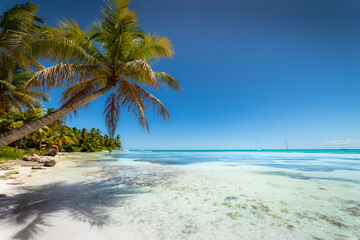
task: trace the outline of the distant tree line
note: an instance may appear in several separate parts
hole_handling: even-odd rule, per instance
[[[28,149],[35,148],[39,150],[44,150],[50,148],[55,148],[60,151],[79,152],[94,152],[104,150],[112,150],[121,148],[120,134],[113,139],[106,135],[102,135],[100,129],[93,128],[89,130],[84,128],[82,129],[72,128],[65,125],[64,121],[58,120],[42,128],[10,144],[11,147],[16,147],[22,149]],[[10,131],[15,128],[17,128],[54,111],[52,108],[47,109],[43,109],[37,106],[36,107],[22,111],[12,107],[6,114],[0,115],[0,134]]]

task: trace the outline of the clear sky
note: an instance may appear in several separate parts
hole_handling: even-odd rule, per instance
[[[183,90],[180,94],[164,89],[153,93],[160,98],[170,111],[171,119],[169,123],[155,117],[150,111],[147,114],[151,130],[150,135],[141,129],[134,117],[124,110],[117,131],[121,136],[125,149],[246,149],[255,147],[255,139],[262,142],[263,148],[284,148],[284,138],[287,137],[290,148],[339,148],[339,141],[343,140],[346,148],[360,148],[360,1],[356,0],[209,0],[185,0],[181,1],[161,0],[133,0],[131,7],[138,12],[143,28],[148,31],[161,33],[170,37],[175,47],[175,58],[168,60],[163,60],[152,67],[156,70],[164,71],[175,77],[183,85]],[[54,25],[58,18],[76,19],[83,28],[100,16],[100,7],[104,5],[102,0],[34,0],[40,7],[39,15],[47,20],[49,25]],[[103,116],[104,96],[94,102],[90,110],[83,113],[68,125],[83,128],[99,128],[106,133]],[[0,5],[1,12],[8,6],[27,1],[1,0]],[[58,107],[56,91],[47,107]]]

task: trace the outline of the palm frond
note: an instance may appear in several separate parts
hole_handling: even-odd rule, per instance
[[[139,94],[140,98],[143,100],[144,104],[147,104],[152,106],[153,107],[153,111],[159,116],[168,121],[169,119],[169,113],[167,109],[165,107],[160,100],[159,100],[154,96],[144,89],[139,86],[135,84],[134,83],[134,87]]]
[[[5,80],[0,80],[0,86],[2,86],[1,88],[5,93],[5,88],[8,90],[12,91],[16,89],[16,86],[15,86],[9,82]]]
[[[37,87],[44,90],[49,90],[55,87],[68,87],[79,82],[84,81],[89,78],[91,78],[95,76],[99,70],[97,66],[80,64],[60,64],[44,69],[36,73],[34,77],[29,80],[27,84],[28,87]]]
[[[158,83],[165,86],[170,87],[172,89],[176,91],[181,91],[181,85],[172,77],[168,74],[164,72],[154,72],[155,77]]]
[[[1,115],[3,115],[10,111],[12,106],[21,112],[22,111],[22,107],[11,95],[7,94],[4,96],[3,94],[0,98],[0,111]]]
[[[152,87],[158,88],[157,80],[155,75],[150,65],[144,60],[133,60],[135,61],[128,62],[124,64],[120,69],[119,67],[119,73],[117,74],[123,74],[126,78],[130,78],[136,82],[139,83]]]
[[[118,123],[120,112],[120,100],[117,96],[115,91],[115,87],[113,87],[113,91],[108,97],[105,103],[104,116],[105,114],[105,122],[110,138],[113,138]]]
[[[50,100],[50,96],[47,94],[42,92],[34,91],[26,91],[27,94],[34,98],[39,99],[44,102],[48,102]]]
[[[125,0],[115,0],[106,2],[106,7],[102,9],[102,16],[101,20],[94,23],[88,32],[92,39],[93,39],[99,43],[105,51],[107,58],[111,60],[113,64],[117,65],[119,60],[126,58],[133,47],[133,40],[140,37],[143,37],[143,31],[139,28],[138,19],[134,11],[129,10],[128,6],[131,1]]]
[[[78,100],[77,99],[86,97],[87,95],[97,91],[98,90],[103,86],[104,86],[103,79],[99,78],[90,78],[92,79],[88,79],[85,81],[79,82],[69,87],[63,92],[62,96],[61,101],[60,101],[63,106],[69,104],[73,103]]]
[[[67,88],[62,95],[61,102],[62,106],[75,103],[77,101],[82,98],[87,98],[85,97],[89,96],[99,90],[100,88],[104,86],[104,83],[103,79],[99,78],[93,78],[83,82],[79,82]],[[72,117],[76,117],[81,110],[86,110],[90,107],[90,103],[88,103],[74,111],[70,114],[65,117],[69,118],[71,120]]]
[[[144,60],[134,60],[123,65],[119,70],[126,78],[130,78],[136,82],[136,83],[140,83],[150,87],[158,88],[160,84],[161,85],[169,87],[176,91],[181,91],[181,87],[179,83],[172,77],[168,74],[164,72],[154,72],[148,62]]]
[[[34,109],[34,106],[43,106],[42,102],[38,99],[37,98],[30,95],[25,92],[18,92],[14,91],[13,93],[12,91],[12,95],[15,100],[22,105],[27,107],[31,109]]]
[[[59,29],[50,28],[48,27],[46,31],[44,31],[40,34],[29,34],[25,32],[18,32],[14,33],[14,40],[17,45],[21,46],[21,48],[26,49],[29,54],[35,58],[44,60],[45,61],[68,63],[97,64],[100,64],[102,59],[100,56],[92,54],[81,46],[86,44],[86,42],[79,43],[86,40],[80,38],[78,41],[75,41],[66,37],[67,32],[63,30]]]
[[[129,81],[122,79],[120,80],[118,84],[117,93],[117,97],[121,100],[120,104],[125,107],[126,105],[127,107],[129,112],[133,113],[138,120],[140,125],[148,131],[149,131],[149,127],[145,114],[145,107],[143,102],[139,93]]]
[[[174,53],[173,46],[170,41],[166,36],[162,36],[157,34],[152,34],[148,33],[143,39],[134,42],[134,48],[132,53],[129,58],[132,59],[138,59],[150,61],[155,60],[161,58],[172,57]]]
[[[102,55],[95,46],[91,40],[91,39],[88,34],[83,31],[75,20],[70,21],[65,19],[65,20],[60,21],[58,25],[64,34],[64,37],[74,42],[84,49],[88,54],[92,56],[100,62],[106,62],[107,60],[106,58],[102,56]]]
[[[46,23],[42,18],[36,16],[39,9],[37,5],[31,2],[23,4],[16,4],[13,8],[9,9],[3,13],[0,17],[0,28],[2,29],[1,33],[4,33],[8,31],[19,30],[19,29],[23,30],[32,30],[32,28],[37,27],[37,23]]]
[[[8,46],[7,51],[8,56],[12,59],[19,65],[25,69],[29,70],[33,70],[37,71],[42,69],[45,67],[41,64],[34,58],[27,53],[27,51],[20,46],[15,47],[11,46]]]

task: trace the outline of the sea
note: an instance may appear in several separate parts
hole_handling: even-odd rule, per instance
[[[60,237],[70,239],[227,239],[356,239],[360,239],[360,150],[265,150],[261,151],[243,150],[131,150],[96,153],[75,153],[68,155],[64,161],[67,166],[57,173],[57,178],[45,184],[38,184],[23,190],[29,195],[19,196],[22,209],[30,208],[31,216],[42,215],[41,221],[37,221],[38,227],[32,226],[36,231],[29,229],[25,236],[36,239],[46,239],[52,231],[64,229]],[[69,223],[73,226],[89,226],[88,230],[81,234],[75,230],[69,232]],[[30,206],[41,201],[47,210],[39,211]],[[66,219],[67,224],[58,220]]]

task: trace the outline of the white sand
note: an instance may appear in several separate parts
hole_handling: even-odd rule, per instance
[[[49,170],[35,174],[20,186],[0,185],[0,195],[5,193],[11,197],[0,198],[0,239],[64,239],[68,240],[75,239],[188,239],[360,239],[360,216],[353,216],[359,213],[360,188],[358,184],[315,179],[298,179],[280,175],[272,168],[242,165],[238,166],[228,166],[218,163],[195,164],[184,166],[161,165],[123,160],[122,162],[76,161],[64,160]],[[97,155],[76,155],[85,158],[92,158]],[[301,173],[295,171],[287,171],[295,176]],[[270,172],[273,174],[259,174],[259,172]],[[355,174],[354,179],[360,180],[359,176]]]

